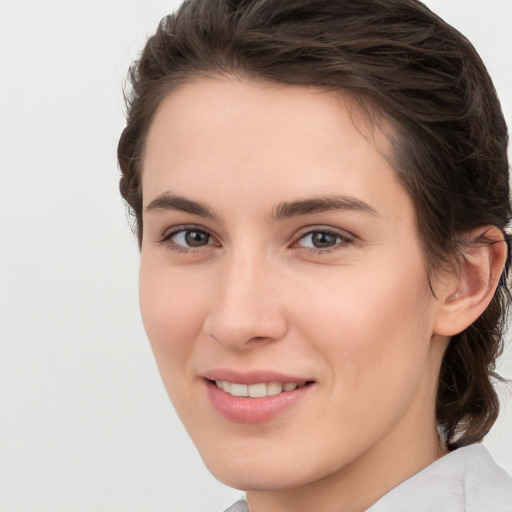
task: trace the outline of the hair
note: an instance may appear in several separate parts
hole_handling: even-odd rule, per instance
[[[146,136],[161,100],[175,87],[205,76],[231,76],[347,92],[363,106],[375,107],[393,128],[391,161],[396,174],[414,202],[419,236],[428,274],[461,259],[464,247],[490,242],[483,233],[471,240],[467,234],[491,224],[504,231],[511,217],[509,197],[507,149],[507,128],[493,84],[477,52],[465,37],[416,0],[186,0],[175,13],[165,17],[130,70],[131,91],[127,96],[127,125],[119,140],[118,157],[121,170],[120,191],[133,215],[140,246],[143,234],[141,177]],[[441,366],[437,393],[436,414],[438,425],[450,449],[480,441],[486,435],[497,418],[500,404],[492,382],[500,377],[495,372],[495,363],[502,350],[509,295],[507,289],[508,262],[494,297],[485,312],[463,332],[452,337]]]

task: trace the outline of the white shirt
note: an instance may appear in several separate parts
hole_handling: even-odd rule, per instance
[[[512,512],[512,478],[496,464],[486,448],[480,444],[474,444],[453,451],[394,488],[368,509],[366,512]],[[247,504],[242,499],[224,512],[248,512]]]

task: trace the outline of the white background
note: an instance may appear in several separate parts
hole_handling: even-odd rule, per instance
[[[241,494],[219,484],[207,473],[166,397],[142,327],[137,302],[138,253],[117,189],[116,143],[123,126],[122,86],[127,68],[161,17],[176,7],[177,1],[151,0],[0,0],[0,507],[0,512],[171,512],[221,511]],[[512,122],[512,0],[431,0],[426,3],[466,34],[479,50],[493,75],[510,126]],[[496,459],[512,473],[512,398],[503,392],[505,411],[487,442]],[[512,350],[508,350],[501,363],[501,373],[512,379]]]

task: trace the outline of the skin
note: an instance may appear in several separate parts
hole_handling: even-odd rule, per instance
[[[165,387],[177,411],[211,472],[228,485],[246,490],[252,512],[276,512],[312,510],[357,512],[366,509],[386,492],[446,453],[437,435],[434,409],[438,372],[450,336],[477,315],[462,301],[479,286],[463,286],[455,274],[441,274],[433,281],[436,299],[430,292],[418,236],[413,205],[382,153],[391,152],[386,138],[378,129],[370,135],[360,128],[337,95],[315,89],[223,78],[209,78],[186,84],[170,93],[159,106],[147,139],[142,179],[144,205],[140,279],[140,303],[144,323]],[[299,401],[269,421],[252,425],[228,420],[213,407],[206,391],[204,374],[219,367],[238,371],[269,370],[303,377],[313,382]],[[335,197],[348,197],[351,207],[281,216],[275,214],[284,202]],[[166,196],[177,196],[207,206],[207,212],[183,211],[183,203],[169,202]],[[483,293],[470,304],[481,310],[490,299]],[[196,232],[204,245],[189,247],[191,232]],[[483,255],[485,269],[502,260]],[[312,231],[325,243],[316,248]]]

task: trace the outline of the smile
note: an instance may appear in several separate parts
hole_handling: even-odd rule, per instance
[[[298,388],[306,386],[306,382],[294,383],[287,382],[287,383],[276,382],[249,384],[232,383],[227,381],[216,380],[215,383],[217,387],[232,396],[239,397],[262,398],[264,397],[277,395],[283,392],[293,391]]]
[[[237,423],[254,424],[269,421],[293,407],[295,407],[314,391],[316,382],[312,380],[305,380],[289,378],[282,379],[283,375],[280,380],[278,374],[260,372],[252,374],[237,374],[233,372],[220,371],[211,373],[223,374],[212,378],[211,374],[204,379],[206,393],[215,411],[229,421]]]

